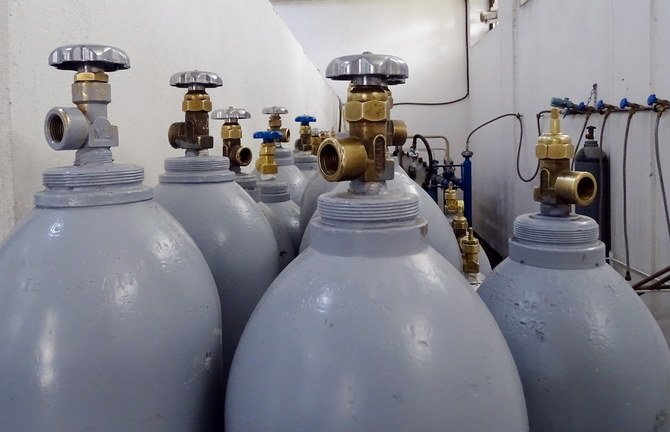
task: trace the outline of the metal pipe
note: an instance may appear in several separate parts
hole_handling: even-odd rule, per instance
[[[641,287],[648,282],[651,281],[668,272],[670,272],[670,266],[667,266],[650,275],[647,276],[633,285],[633,288],[639,288]]]

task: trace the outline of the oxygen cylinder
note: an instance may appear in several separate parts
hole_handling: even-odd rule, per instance
[[[288,234],[291,243],[291,247],[293,258],[298,253],[300,245],[300,238],[299,225],[300,209],[290,198],[287,184],[279,181],[263,181],[258,183],[261,194],[261,201],[270,209],[277,219],[279,223]]]
[[[595,198],[596,180],[590,173],[569,171],[574,148],[569,136],[560,133],[558,109],[552,112],[551,132],[540,137],[535,150],[540,160],[540,186],[535,188],[535,200],[541,202],[541,213],[518,216],[514,223],[514,234],[509,243],[509,256],[485,279],[478,292],[491,311],[506,338],[521,376],[532,431],[658,431],[667,429],[670,409],[670,352],[661,332],[648,310],[624,279],[605,262],[605,246],[598,238],[598,226],[592,218],[570,213],[571,204],[588,205]]]
[[[277,246],[271,227],[252,198],[234,180],[236,175],[229,170],[229,159],[221,156],[207,156],[202,154],[213,146],[213,138],[208,135],[208,110],[212,106],[205,88],[222,86],[222,77],[210,72],[190,71],[173,74],[169,85],[187,89],[184,99],[210,103],[194,104],[183,104],[185,111],[185,121],[172,124],[168,134],[170,145],[185,150],[185,156],[167,158],[164,163],[165,171],[159,178],[160,183],[155,188],[156,199],[185,227],[205,256],[216,282],[220,297],[223,323],[223,352],[224,380],[227,375],[239,338],[250,315],[262,295],[278,273]]]
[[[492,318],[459,273],[444,258],[427,245],[425,220],[418,218],[418,197],[395,192],[370,196],[345,193],[330,193],[318,198],[321,217],[313,220],[313,244],[281,273],[260,302],[239,343],[229,382],[226,410],[227,431],[278,431],[282,430],[361,431],[478,430],[527,431],[523,394],[510,353]],[[343,391],[346,395],[346,405],[341,404]],[[292,395],[278,400],[278,394]]]
[[[352,136],[343,139],[327,138],[318,150],[321,173],[330,181],[351,180],[350,191],[326,193],[318,198],[318,216],[312,223],[312,245],[281,273],[260,302],[246,328],[234,360],[226,404],[226,427],[228,431],[427,431],[527,431],[527,423],[522,390],[509,350],[491,316],[457,270],[428,244],[426,223],[419,215],[419,198],[414,194],[386,188],[384,181],[393,177],[393,161],[385,158],[370,171],[368,153],[381,138],[365,118],[348,119]],[[366,54],[335,59],[327,68],[327,77],[354,80],[346,103],[357,102],[357,98],[385,104],[391,97],[386,85],[405,81],[408,66],[397,57]],[[387,111],[382,119],[375,117],[384,140],[392,139]]]
[[[590,172],[596,179],[599,187],[594,200],[591,204],[584,206],[575,206],[575,213],[587,216],[593,219],[598,223],[600,231],[600,240],[604,242],[607,254],[611,248],[610,209],[610,177],[609,160],[607,155],[598,144],[594,137],[595,126],[589,126],[587,129],[586,139],[583,148],[578,151],[575,157],[575,169],[578,171]]]
[[[128,55],[112,46],[89,45],[62,46],[50,53],[49,64],[57,68],[76,71],[72,92],[76,107],[51,108],[45,119],[45,136],[54,150],[76,150],[74,166],[47,169],[43,175],[45,190],[35,194],[35,208],[18,224],[0,248],[0,389],[0,417],[3,431],[155,431],[218,430],[221,422],[221,314],[216,287],[205,259],[183,227],[152,199],[152,189],[142,184],[144,176],[142,167],[114,164],[110,148],[118,145],[118,129],[107,120],[107,104],[112,100],[107,72],[129,68]]]

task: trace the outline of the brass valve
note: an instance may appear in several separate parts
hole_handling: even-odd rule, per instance
[[[367,52],[359,55],[345,56],[333,60],[326,69],[326,77],[336,80],[351,80],[346,102],[343,108],[343,117],[349,124],[349,137],[341,138],[330,137],[325,139],[320,146],[318,152],[320,170],[327,181],[361,180],[367,183],[393,179],[393,160],[387,157],[386,146],[402,145],[407,137],[407,129],[404,122],[391,120],[390,113],[392,98],[388,85],[403,83],[408,74],[407,64],[399,57],[372,54]]]
[[[223,142],[223,156],[229,157],[231,170],[239,172],[240,168],[250,164],[253,156],[252,152],[250,148],[242,145],[241,141],[242,137],[242,129],[238,119],[246,119],[251,118],[251,114],[245,109],[229,107],[230,108],[217,110],[212,113],[211,118],[218,120],[225,120],[221,128],[221,135]]]
[[[209,96],[206,92],[206,88],[219,87],[223,85],[223,79],[216,73],[197,71],[175,73],[170,80],[170,85],[179,88],[188,88],[182,103],[182,109],[185,113],[185,121],[171,124],[168,133],[168,142],[175,148],[180,148],[197,153],[202,150],[213,148],[213,137],[209,135],[209,113],[212,109],[212,104]]]
[[[474,233],[472,228],[468,228],[467,232],[467,236],[460,238],[460,244],[462,252],[463,272],[465,274],[478,274],[480,270],[479,265],[479,255],[480,247],[479,240],[474,237]]]
[[[281,132],[277,131],[262,131],[254,133],[253,138],[263,140],[259,152],[259,157],[256,162],[256,169],[262,178],[266,176],[271,176],[278,173],[278,165],[275,159],[276,148],[275,145],[276,140],[281,139]]]
[[[449,214],[452,215],[458,213],[458,202],[456,189],[453,188],[453,185],[450,181],[447,188],[444,191],[444,204],[445,214]]]
[[[45,139],[54,150],[78,150],[76,164],[87,163],[78,156],[91,149],[95,149],[96,154],[106,153],[106,158],[110,163],[112,159],[110,148],[118,145],[118,128],[108,120],[107,106],[111,101],[111,86],[106,72],[128,69],[130,65],[128,57],[124,51],[110,46],[89,44],[64,45],[52,51],[49,57],[49,64],[59,69],[75,71],[74,82],[71,87],[72,101],[77,107],[54,107],[47,113],[44,124]]]
[[[286,128],[282,128],[282,123],[281,114],[287,114],[288,110],[286,108],[279,106],[264,107],[261,113],[269,115],[268,126],[268,131],[275,131],[281,134],[279,138],[276,141],[281,148],[281,142],[290,142],[290,130]]]
[[[589,205],[594,199],[598,188],[594,176],[587,172],[570,171],[570,163],[575,151],[571,138],[560,131],[560,125],[559,112],[557,108],[552,108],[551,115],[550,132],[539,136],[535,150],[536,156],[540,161],[540,185],[534,189],[534,197],[535,201],[552,206],[556,206],[576,204],[582,206]]]
[[[312,148],[312,129],[309,124],[316,121],[315,117],[307,115],[302,115],[295,118],[295,121],[300,123],[300,134],[299,138],[295,142],[295,150],[305,152],[311,152]]]
[[[469,225],[467,220],[464,216],[464,203],[461,201],[457,201],[457,212],[454,216],[452,220],[452,227],[457,240],[467,235]]]
[[[323,141],[329,135],[324,131],[316,128],[312,128],[311,133],[310,141],[311,149],[311,155],[317,155],[319,147]]]

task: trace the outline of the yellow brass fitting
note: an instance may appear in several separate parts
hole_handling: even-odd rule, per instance
[[[279,131],[282,135],[280,142],[290,142],[290,130],[286,128],[282,128],[282,123],[281,116],[276,114],[272,114],[274,115],[270,115],[268,123],[268,130],[273,131]]]
[[[311,134],[310,138],[311,154],[313,155],[317,155],[320,144],[325,140],[326,136],[326,135],[323,131],[319,131],[315,130],[315,132]]]
[[[239,123],[224,123],[221,128],[221,138],[224,140],[230,140],[234,139],[238,140],[242,138],[242,129]]]
[[[185,112],[190,111],[192,112],[197,111],[201,111],[210,112],[212,109],[212,104],[209,95],[205,93],[198,92],[194,92],[188,91],[184,96],[182,104],[182,110]]]
[[[399,120],[391,120],[392,133],[393,141],[392,139],[393,146],[398,147],[404,145],[407,139],[408,135],[407,126],[406,122]]]
[[[468,228],[468,232],[467,236],[461,238],[460,243],[462,251],[463,273],[468,274],[476,274],[480,272],[479,263],[479,253],[480,247],[479,240],[474,237],[474,233],[472,228]]]
[[[449,182],[448,187],[444,191],[444,206],[446,214],[456,214],[458,211],[458,206],[457,193],[453,186],[451,182]]]
[[[251,149],[245,146],[234,146],[227,156],[230,160],[232,165],[243,166],[247,166],[251,163],[253,156]]]
[[[365,147],[359,140],[353,137],[339,139],[333,138],[328,138],[323,141],[319,147],[317,154],[320,169],[325,179],[332,182],[339,181],[353,180],[358,178],[364,174],[367,168],[368,164],[367,152]]]
[[[464,215],[464,204],[460,200],[458,203],[458,210],[456,214],[452,220],[452,228],[457,239],[458,239],[466,235],[468,230],[468,222]]]
[[[261,174],[278,174],[278,166],[275,159],[275,147],[274,143],[267,144],[263,143],[260,148],[259,156],[256,162],[256,170]]]
[[[107,83],[108,81],[108,75],[103,72],[79,72],[75,74],[74,79],[75,82],[90,81],[100,82]]]
[[[536,156],[540,162],[540,185],[534,188],[534,197],[535,201],[551,205],[566,205],[575,204],[583,206],[591,203],[595,198],[597,186],[594,176],[587,172],[570,171],[570,163],[574,153],[574,147],[571,139],[568,135],[561,133],[559,113],[558,108],[551,109],[550,132],[539,136],[535,150]]]

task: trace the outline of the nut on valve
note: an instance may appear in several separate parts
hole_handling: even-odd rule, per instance
[[[540,162],[540,185],[534,188],[534,197],[535,201],[551,205],[567,205],[576,204],[582,206],[590,204],[595,198],[597,187],[595,179],[592,174],[585,172],[570,171],[570,163],[575,151],[571,138],[560,131],[560,123],[559,112],[557,108],[551,108],[550,132],[539,136],[535,150],[536,156]]]

